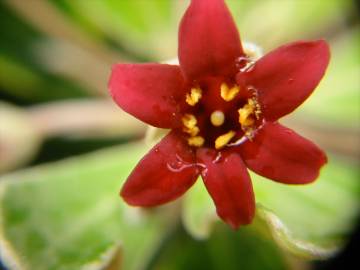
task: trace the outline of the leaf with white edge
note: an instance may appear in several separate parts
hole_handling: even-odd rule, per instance
[[[157,215],[155,210],[150,214],[146,211],[129,207],[119,198],[118,191],[123,181],[147,148],[142,144],[136,144],[96,152],[92,154],[71,159],[26,170],[2,177],[0,181],[1,194],[0,201],[0,255],[7,265],[17,266],[10,269],[35,269],[40,270],[55,269],[59,270],[98,269],[117,269],[120,263],[126,269],[143,269],[167,232],[172,226],[173,219],[167,213],[166,209],[161,209],[161,215]]]
[[[360,193],[359,170],[354,166],[350,165],[343,160],[331,157],[330,162],[323,169],[319,178],[315,183],[302,186],[298,185],[294,186],[277,183],[251,173],[257,202],[257,215],[252,226],[269,236],[269,233],[280,246],[294,255],[308,259],[324,259],[330,256],[340,248],[353,228],[360,209]],[[207,193],[205,187],[197,185],[188,192],[184,202],[183,222],[187,231],[196,238],[206,238],[210,233],[210,229],[214,220],[215,212],[211,200],[206,199]],[[263,229],[266,224],[268,229]]]
[[[283,223],[279,217],[269,210],[260,204],[258,204],[256,211],[256,219],[259,219],[254,221],[254,227],[263,232],[267,236],[271,235],[274,240],[283,248],[298,256],[307,259],[327,259],[339,251],[338,245],[334,244],[326,246],[317,245],[311,242],[300,239],[295,238],[290,231],[288,227]],[[265,226],[264,228],[260,228],[260,226]]]

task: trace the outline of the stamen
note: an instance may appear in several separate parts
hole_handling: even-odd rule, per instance
[[[260,118],[261,110],[260,106],[256,99],[251,98],[251,99],[248,100],[249,105],[253,106],[254,108],[254,112],[256,119],[259,119]]]
[[[196,136],[200,131],[200,129],[196,126],[192,128],[185,128],[184,126],[183,131],[191,136]]]
[[[186,103],[190,105],[190,106],[194,106],[198,103],[202,96],[202,90],[198,87],[194,88],[191,88],[191,92],[186,94]]]
[[[241,107],[238,111],[239,115],[239,122],[243,127],[245,126],[249,126],[253,124],[254,123],[254,119],[250,116],[254,113],[254,107],[252,106],[253,105],[247,104],[242,108]]]
[[[191,114],[185,114],[182,118],[182,122],[185,127],[190,128],[195,127],[197,123],[197,120],[195,116]]]
[[[203,137],[199,136],[194,136],[196,137],[192,137],[188,138],[188,143],[190,146],[201,147],[204,143],[205,141]]]
[[[184,126],[183,129],[183,131],[191,136],[196,136],[200,131],[200,129],[196,126],[197,122],[197,120],[195,116],[191,114],[185,114],[182,118],[182,122]]]
[[[218,110],[217,110],[213,112],[210,117],[211,123],[215,126],[220,126],[224,123],[225,119],[225,116],[223,112]]]
[[[261,112],[260,107],[256,100],[252,98],[250,98],[249,100],[248,98],[248,103],[238,110],[239,116],[239,123],[240,123],[242,127],[247,127],[253,125],[255,121],[253,115],[255,115],[256,119],[259,119],[260,115]]]
[[[218,137],[215,141],[215,148],[218,149],[219,149],[223,147],[228,144],[233,137],[234,137],[236,133],[232,130]]]
[[[239,86],[236,85],[229,89],[228,85],[226,83],[222,83],[220,87],[221,92],[221,96],[224,100],[228,102],[229,101],[233,100],[239,92],[240,90]]]

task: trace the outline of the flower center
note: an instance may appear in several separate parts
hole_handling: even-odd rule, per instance
[[[205,146],[220,149],[233,144],[244,139],[252,139],[256,130],[261,124],[261,108],[257,100],[257,96],[253,88],[244,89],[236,84],[231,84],[217,80],[211,80],[194,87],[192,87],[185,97],[185,101],[188,107],[188,112],[182,118],[182,129],[187,139],[189,145],[193,147],[200,147]]]

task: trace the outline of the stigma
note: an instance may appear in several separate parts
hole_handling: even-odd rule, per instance
[[[210,120],[212,124],[212,125],[217,126],[217,127],[222,125],[223,124],[225,120],[225,116],[223,112],[218,110],[217,110],[213,112],[212,113],[210,116]]]
[[[240,91],[240,90],[239,86],[236,85],[230,88],[228,86],[226,83],[222,83],[220,87],[220,92],[221,96],[224,100],[228,102],[234,99],[236,96]]]
[[[197,87],[193,87],[195,88],[191,88],[190,94],[186,94],[186,103],[191,106],[195,106],[200,100],[202,96],[202,92],[201,88]]]

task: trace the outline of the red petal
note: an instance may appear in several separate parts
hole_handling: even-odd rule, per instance
[[[329,62],[330,54],[328,45],[324,40],[309,42],[301,41],[282,46],[266,55],[256,62],[255,66],[251,71],[244,73],[239,73],[238,79],[244,75],[247,85],[255,87],[258,91],[260,104],[262,105],[262,110],[266,119],[270,121],[274,121],[283,116],[291,112],[304,102],[317,86],[324,74]]]
[[[313,181],[318,177],[320,169],[327,161],[326,154],[313,143],[297,134],[293,131],[277,123],[272,123],[268,122],[256,135],[253,141],[248,141],[239,146],[240,152],[247,166],[253,171],[258,174],[276,181],[289,184],[305,184]]]
[[[179,32],[179,57],[180,65],[188,79],[197,79],[203,76],[214,75],[234,75],[236,72],[236,59],[244,54],[242,49],[238,31],[230,13],[223,0],[192,0],[192,1],[181,22]]]
[[[138,206],[154,206],[174,200],[183,194],[187,189],[191,187],[198,177],[198,170],[195,164],[195,154],[188,146],[175,132],[171,132],[145,156],[138,164],[128,178],[122,189],[120,194],[128,204]]]
[[[197,152],[197,156],[198,162],[203,163],[206,168],[202,172],[202,177],[207,189],[211,196],[216,206],[217,212],[220,218],[221,218],[235,229],[241,225],[251,223],[254,216],[255,208],[255,201],[250,177],[246,168],[240,156],[236,153],[228,151],[222,151],[220,157],[215,150],[207,149],[199,149]]]
[[[178,120],[180,115],[180,100],[184,100],[185,94],[184,81],[179,66],[160,64],[119,64],[114,66],[109,83],[109,88],[113,98],[122,109],[139,119],[151,125],[162,128],[171,128],[178,124]]]

